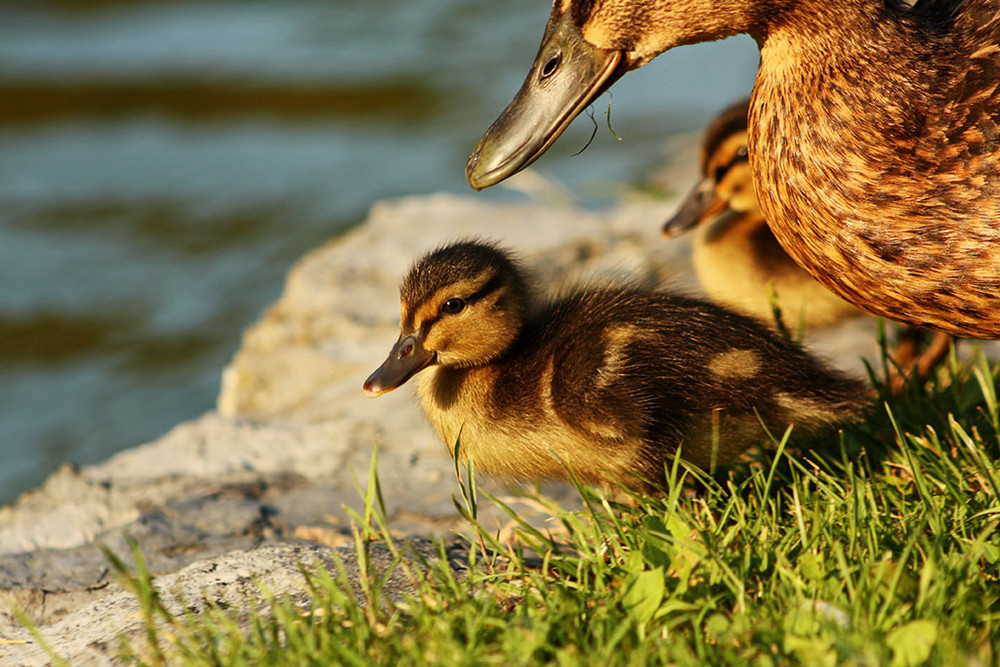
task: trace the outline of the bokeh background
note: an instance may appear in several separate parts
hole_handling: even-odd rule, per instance
[[[238,346],[241,333],[281,291],[284,274],[298,257],[363,220],[369,206],[377,199],[445,190],[495,200],[524,196],[498,188],[476,195],[464,184],[464,161],[477,139],[518,89],[536,50],[550,7],[546,0],[190,0],[0,0],[0,503],[12,500],[64,462],[85,464],[157,437],[176,424],[213,408],[222,369]],[[749,91],[758,60],[755,45],[746,37],[676,50],[620,81],[614,89],[611,121],[619,141],[606,128],[607,95],[594,106],[598,136],[581,156],[594,125],[583,116],[535,167],[563,183],[584,207],[611,205],[625,183],[642,181],[664,159],[668,137],[700,128],[719,108]]]

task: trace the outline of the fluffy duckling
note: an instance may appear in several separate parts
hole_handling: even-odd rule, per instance
[[[692,258],[697,278],[708,298],[767,322],[773,319],[771,291],[776,292],[778,303],[791,323],[807,329],[822,328],[860,313],[857,309],[823,286],[791,259],[776,240],[758,206],[748,160],[747,141],[747,118],[750,100],[746,99],[727,107],[706,129],[701,148],[700,170],[702,178],[681,203],[676,213],[663,227],[663,235],[668,238],[693,229]]]
[[[967,337],[1000,338],[1000,0],[920,0],[911,7],[901,0],[562,0],[555,2],[537,57],[520,91],[479,142],[466,164],[467,179],[477,190],[500,181],[537,159],[583,109],[628,71],[642,66],[673,47],[747,33],[758,42],[761,58],[749,113],[749,158],[761,210],[782,247],[816,279],[859,308],[901,322]]]
[[[543,304],[534,304],[526,273],[508,252],[485,242],[467,241],[441,247],[414,263],[401,285],[401,332],[386,361],[364,382],[364,392],[373,397],[396,388],[419,372],[419,399],[430,421],[448,446],[459,442],[461,457],[472,456],[478,471],[510,480],[568,479],[570,467],[581,480],[614,490],[621,484],[634,489],[651,489],[664,482],[664,468],[679,447],[684,459],[707,470],[730,463],[764,438],[761,422],[774,434],[795,423],[797,431],[813,431],[859,417],[865,405],[863,385],[838,374],[756,321],[707,302],[669,294],[618,287],[591,287]]]

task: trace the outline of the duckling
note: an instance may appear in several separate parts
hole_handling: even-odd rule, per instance
[[[419,373],[418,395],[424,412],[447,445],[459,445],[460,456],[473,458],[477,471],[509,480],[568,479],[570,470],[583,481],[614,491],[620,486],[651,491],[664,483],[664,468],[677,450],[691,464],[710,470],[731,463],[764,438],[763,426],[779,435],[791,423],[798,432],[811,432],[856,418],[865,410],[864,386],[832,370],[754,320],[705,301],[626,287],[592,286],[546,302],[537,302],[525,270],[509,251],[475,239],[450,244],[429,253],[414,264],[401,284],[401,331],[386,360],[363,384],[371,398],[392,390]]]
[[[749,160],[760,208],[781,245],[811,275],[857,307],[891,319],[960,336],[1000,338],[1000,0],[920,0],[912,8],[900,0],[794,0],[559,0],[554,5],[537,57],[519,93],[477,144],[466,166],[467,181],[477,190],[500,181],[537,159],[581,111],[625,73],[642,66],[672,47],[747,33],[759,43],[761,59],[749,112]]]
[[[703,176],[663,227],[663,235],[668,238],[697,226],[697,233],[693,246],[693,262],[700,284],[711,299],[767,322],[773,320],[771,289],[775,291],[784,311],[800,318],[804,329],[817,329],[862,313],[816,281],[787,255],[770,231],[758,206],[747,157],[747,116],[751,100],[745,98],[724,109],[706,130],[702,145],[701,172]],[[953,340],[952,336],[938,331],[924,351],[919,350],[923,331],[914,327],[907,327],[891,355],[887,387],[893,395],[902,391],[908,377],[925,378],[946,355]]]
[[[821,328],[859,314],[858,310],[819,283],[793,261],[777,242],[757,204],[747,154],[747,117],[750,99],[743,99],[726,108],[706,129],[701,149],[700,169],[702,177],[679,206],[674,216],[664,224],[663,235],[668,238],[692,229],[697,229],[691,250],[694,268],[700,284],[710,299],[767,322],[773,321],[772,289],[784,313],[808,330]]]

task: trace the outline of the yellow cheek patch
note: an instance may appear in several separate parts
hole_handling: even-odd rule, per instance
[[[428,321],[436,317],[440,309],[440,305],[435,301],[430,301],[420,304],[415,313],[413,321],[415,330],[419,329]]]
[[[423,342],[423,346],[425,350],[432,351],[436,353],[446,353],[451,343],[448,334],[439,327],[432,327]]]

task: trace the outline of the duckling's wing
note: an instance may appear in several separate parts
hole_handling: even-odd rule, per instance
[[[684,404],[684,378],[662,374],[643,360],[648,356],[658,357],[666,336],[659,311],[649,311],[649,304],[641,294],[623,291],[607,290],[580,293],[564,301],[553,317],[558,335],[551,341],[549,355],[551,367],[547,391],[551,398],[551,408],[560,419],[571,427],[603,439],[619,442],[648,436],[652,416],[664,403]],[[671,363],[661,358],[659,366]]]

